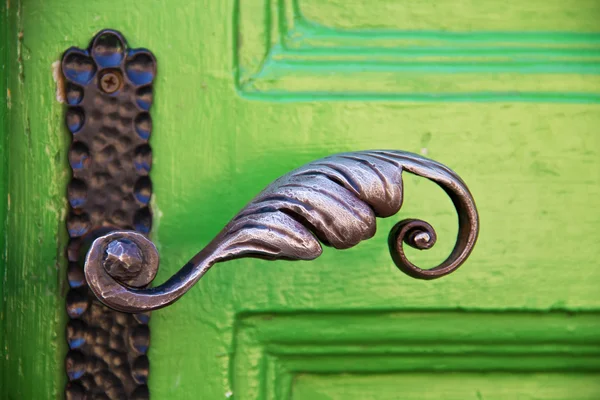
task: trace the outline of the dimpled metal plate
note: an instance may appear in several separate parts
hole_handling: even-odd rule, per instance
[[[68,186],[69,213],[66,224],[70,238],[68,250],[68,280],[70,288],[65,302],[69,318],[66,333],[69,348],[65,363],[68,381],[65,391],[66,399],[144,399],[149,397],[147,383],[149,368],[147,354],[149,343],[149,314],[124,314],[103,306],[89,289],[84,277],[83,258],[91,240],[114,229],[131,229],[147,235],[151,228],[151,212],[148,206],[152,191],[149,173],[151,162],[151,151],[148,141],[152,126],[149,111],[152,101],[152,83],[156,74],[156,60],[147,49],[128,49],[126,41],[120,33],[112,30],[103,30],[93,38],[88,49],[70,48],[63,54],[62,71],[65,78],[66,124],[73,137],[68,157],[72,170],[72,178]]]

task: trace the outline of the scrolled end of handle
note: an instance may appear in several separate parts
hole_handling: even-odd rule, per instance
[[[97,238],[92,244],[87,254],[85,262],[85,276],[90,288],[98,298],[109,307],[122,311],[129,311],[126,293],[141,289],[149,285],[156,276],[159,266],[159,256],[158,251],[153,243],[143,235],[132,231],[115,231]]]

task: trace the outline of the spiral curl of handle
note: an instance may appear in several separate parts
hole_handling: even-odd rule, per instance
[[[433,227],[428,223],[422,220],[414,219],[407,219],[401,221],[394,225],[389,234],[388,241],[391,256],[394,262],[399,269],[408,275],[420,279],[434,279],[449,274],[453,270],[440,269],[440,266],[432,269],[422,269],[413,264],[406,256],[402,245],[406,244],[418,250],[427,250],[432,248],[435,244],[437,240],[437,235]]]

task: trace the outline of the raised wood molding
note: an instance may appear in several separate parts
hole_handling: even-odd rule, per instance
[[[600,344],[597,333],[600,328],[598,313],[523,312],[401,311],[397,312],[354,312],[342,313],[308,312],[240,315],[237,319],[234,340],[234,353],[230,370],[234,392],[237,399],[291,399],[299,377],[310,378],[327,375],[324,379],[339,378],[346,374],[358,377],[378,375],[414,383],[414,374],[427,378],[432,386],[440,374],[458,379],[455,385],[465,377],[475,383],[480,382],[479,373],[508,384],[524,384],[522,374],[547,379],[546,374],[556,375],[554,390],[568,392],[568,386],[573,379],[583,379],[589,374],[587,381],[589,390],[600,392],[600,385],[597,381],[597,372],[600,367]],[[418,386],[401,392],[404,398],[422,398],[424,388]],[[528,391],[523,388],[513,388],[514,392],[522,395]],[[570,373],[579,373],[572,379],[563,376]],[[517,381],[512,374],[522,375]],[[403,390],[403,386],[396,384],[397,390]],[[332,391],[331,384],[324,387]]]
[[[403,5],[396,6],[399,21],[396,29],[352,29],[324,24],[329,12],[333,23],[337,23],[337,7],[358,7],[360,3],[343,3],[333,0],[312,4],[310,9],[322,7],[320,22],[309,20],[302,12],[303,0],[238,0],[234,12],[234,52],[237,89],[242,96],[253,99],[298,101],[316,99],[329,100],[342,99],[365,100],[446,101],[523,101],[600,103],[600,32],[589,32],[583,23],[580,31],[539,31],[527,29],[528,7],[515,0],[498,13],[510,11],[513,20],[520,11],[523,31],[463,30],[458,26],[451,30],[402,29],[403,21],[411,17],[401,13]],[[559,6],[545,11],[544,18],[565,13]],[[427,4],[432,14],[444,12]]]

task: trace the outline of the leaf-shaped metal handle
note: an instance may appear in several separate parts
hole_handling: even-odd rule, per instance
[[[151,282],[157,272],[159,259],[155,246],[141,234],[127,231],[113,232],[94,241],[86,257],[85,274],[89,286],[98,298],[108,306],[123,312],[141,312],[165,307],[180,298],[216,263],[243,257],[257,257],[266,259],[309,260],[316,258],[323,252],[319,241],[339,249],[349,248],[374,235],[376,230],[376,217],[389,217],[398,212],[403,202],[402,172],[406,171],[432,180],[445,190],[452,200],[458,214],[459,229],[454,249],[445,261],[433,269],[421,269],[408,261],[403,248],[403,243],[422,250],[431,248],[435,244],[436,236],[434,229],[426,222],[414,219],[404,220],[395,225],[389,235],[389,248],[395,264],[408,275],[421,279],[433,279],[452,273],[466,260],[475,245],[479,228],[478,215],[474,201],[465,183],[451,170],[442,164],[411,153],[396,151],[366,151],[334,155],[308,164],[287,174],[273,182],[236,215],[212,241],[165,283],[151,288],[142,288]]]

